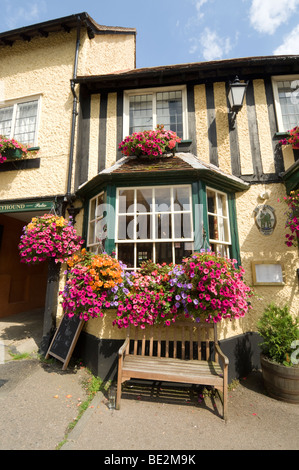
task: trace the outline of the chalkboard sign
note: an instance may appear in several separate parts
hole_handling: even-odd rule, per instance
[[[81,331],[85,320],[81,320],[78,316],[69,317],[64,315],[58,327],[52,340],[46,355],[46,359],[48,359],[50,355],[54,357],[63,362],[63,366],[62,368],[64,371],[67,367],[72,354]]]

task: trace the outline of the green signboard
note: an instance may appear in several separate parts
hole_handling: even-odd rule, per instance
[[[35,211],[46,211],[50,210],[53,206],[53,201],[41,201],[39,202],[24,202],[8,203],[0,204],[0,213],[22,212]]]

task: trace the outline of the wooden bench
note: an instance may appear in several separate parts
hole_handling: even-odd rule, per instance
[[[122,383],[131,379],[144,379],[153,381],[196,384],[212,386],[222,393],[223,417],[227,421],[227,409],[228,359],[221,350],[217,338],[217,324],[197,323],[189,321],[187,322],[178,322],[168,327],[151,326],[143,330],[138,327],[129,326],[126,339],[119,351],[116,405],[116,409],[120,409],[120,404],[122,389]],[[212,351],[215,357],[211,359]]]

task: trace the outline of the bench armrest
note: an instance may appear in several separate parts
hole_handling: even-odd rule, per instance
[[[215,350],[217,354],[218,352],[218,354],[222,360],[225,366],[227,366],[229,363],[229,359],[224,354],[220,347],[219,343],[215,343]]]
[[[120,348],[118,352],[119,357],[120,356],[123,356],[127,346],[129,342],[129,337],[127,337],[125,341],[121,347]]]

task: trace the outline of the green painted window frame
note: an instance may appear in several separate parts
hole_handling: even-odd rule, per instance
[[[226,194],[227,196],[229,216],[229,222],[231,237],[231,244],[229,248],[230,257],[237,260],[238,265],[241,265],[236,205],[234,193],[225,191],[217,186],[210,183],[208,185],[202,180],[188,182],[185,180],[183,181],[173,180],[172,185],[187,184],[191,184],[192,202],[192,210],[194,234],[194,252],[209,248],[209,236],[206,187],[214,189]],[[115,243],[116,211],[116,193],[118,187],[145,186],[144,182],[137,184],[131,181],[124,184],[123,182],[104,185],[99,186],[85,201],[84,208],[83,237],[86,239],[88,231],[88,226],[89,204],[90,200],[103,191],[106,192],[106,199],[108,211],[106,215],[107,219],[107,238],[105,244],[105,251],[110,254],[115,252],[116,247]],[[148,186],[152,186],[165,185],[165,182],[154,182],[152,180],[148,182]]]

